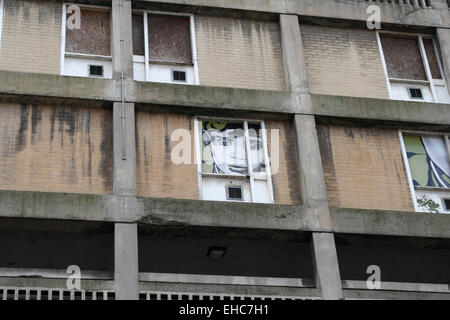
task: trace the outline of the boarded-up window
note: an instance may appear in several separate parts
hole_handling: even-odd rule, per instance
[[[110,56],[110,13],[103,11],[85,10],[81,9],[81,28],[71,30],[66,27],[66,47],[65,51],[71,53],[77,53],[97,55]]]
[[[390,78],[421,80],[427,80],[417,38],[404,38],[382,35],[381,40],[383,50],[388,72]]]
[[[437,61],[436,51],[434,47],[433,41],[430,39],[423,39],[423,42],[425,49],[428,61],[433,79],[442,79],[441,73],[439,68],[438,59]]]
[[[133,37],[132,35],[133,45],[133,54],[136,55],[141,55],[141,56],[145,55],[144,34],[143,15],[141,14],[133,14],[132,19],[132,29]]]
[[[187,17],[156,15],[149,15],[148,18],[149,55],[150,61],[158,62],[173,63],[192,64],[192,57],[190,33],[190,19]]]

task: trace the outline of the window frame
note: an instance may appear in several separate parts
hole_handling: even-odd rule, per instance
[[[111,9],[110,7],[90,5],[75,3],[64,2],[62,5],[61,37],[60,54],[60,74],[64,75],[65,57],[80,58],[87,58],[95,60],[112,61],[112,41],[110,37],[110,55],[108,56],[92,54],[66,52],[66,40],[67,18],[67,7],[72,5],[76,5],[80,7],[80,9],[85,9],[93,11],[109,12],[110,16],[110,30],[112,30],[112,22]]]
[[[0,0],[0,51],[1,53],[2,41],[2,34],[3,20],[4,4],[4,0]]]
[[[190,32],[192,63],[194,70],[194,85],[199,85],[198,67],[198,63],[196,43],[195,22],[194,15],[190,13],[182,13],[159,11],[149,10],[135,9],[137,10],[132,10],[132,14],[139,13],[143,15],[144,41],[144,56],[138,55],[133,55],[133,62],[142,63],[142,57],[144,58],[145,70],[145,81],[150,83],[150,57],[149,53],[148,24],[148,14],[159,15],[172,16],[189,17]],[[176,65],[169,63],[166,65]],[[184,64],[179,65],[184,67]]]
[[[415,211],[420,211],[418,207],[416,194],[416,190],[433,191],[446,191],[450,192],[450,188],[434,187],[430,187],[414,186],[413,182],[411,169],[409,163],[407,155],[406,148],[404,141],[404,135],[413,135],[422,137],[427,136],[442,137],[446,146],[447,153],[450,160],[450,132],[442,132],[444,133],[436,132],[413,131],[411,130],[399,130],[398,133],[401,146],[401,149],[404,166],[406,170],[408,182],[413,203]]]
[[[202,181],[203,177],[230,178],[236,179],[249,180],[251,201],[248,203],[255,203],[255,180],[262,181],[266,181],[269,193],[269,203],[273,204],[274,200],[271,165],[268,150],[268,146],[267,131],[264,120],[216,117],[200,116],[194,118],[195,157],[197,165],[198,190],[199,194],[199,199],[203,201],[202,190]],[[244,131],[248,171],[247,175],[212,174],[202,172],[202,162],[203,158],[201,148],[202,127],[199,125],[204,121],[221,121],[240,122]],[[248,125],[248,123],[260,125],[265,167],[265,172],[253,173],[252,161],[250,147]],[[229,202],[235,200],[224,200]]]
[[[390,100],[392,97],[391,83],[400,83],[416,85],[426,85],[430,87],[433,103],[438,103],[437,95],[435,86],[439,83],[447,89],[447,85],[438,49],[436,44],[436,40],[433,35],[387,31],[380,31],[376,30],[376,36],[380,54],[388,92]],[[401,79],[393,78],[389,77],[386,61],[381,41],[381,35],[391,35],[410,38],[416,38],[424,67],[427,80]],[[433,79],[425,47],[424,47],[423,39],[431,40],[433,44],[438,65],[441,76],[441,79]]]

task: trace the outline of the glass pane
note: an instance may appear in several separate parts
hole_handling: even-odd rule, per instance
[[[436,51],[434,47],[433,41],[430,39],[423,39],[424,46],[429,64],[430,69],[432,76],[433,79],[442,79],[442,78],[439,67],[438,62],[436,55]]]
[[[450,188],[450,161],[443,137],[435,136],[427,136],[423,137],[417,136],[411,136],[405,135],[404,140],[409,164],[414,185],[424,187],[437,187]]]
[[[136,55],[141,55],[141,56],[145,55],[144,36],[143,15],[141,14],[133,14],[132,17],[132,30],[133,54]]]
[[[252,166],[254,172],[265,172],[264,153],[263,138],[262,140],[261,128],[259,124],[248,124],[249,132],[249,137],[251,154]]]

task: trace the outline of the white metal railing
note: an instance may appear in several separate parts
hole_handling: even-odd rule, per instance
[[[140,291],[139,296],[139,300],[174,300],[181,301],[179,300],[202,301],[261,301],[298,300],[321,300],[321,297],[310,297],[288,296],[259,295],[240,295],[228,294],[208,293],[176,292],[169,292],[147,291]]]
[[[423,8],[423,9],[427,8],[431,8],[431,4],[430,0],[365,0],[365,2],[370,2],[380,4],[386,4],[404,6],[414,7],[419,8]]]
[[[115,300],[115,295],[114,291],[108,290],[72,290],[57,288],[29,287],[0,287],[0,301],[3,300]]]

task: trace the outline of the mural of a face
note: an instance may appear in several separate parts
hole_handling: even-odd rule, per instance
[[[203,148],[203,173],[216,173],[234,175],[244,175],[248,174],[248,169],[246,151],[245,133],[241,124],[229,123],[213,123],[209,122],[204,124],[202,132]],[[262,142],[256,130],[249,130],[249,138],[252,161],[252,165],[254,172],[259,172],[264,171],[263,154]],[[208,159],[211,162],[212,166],[206,163]]]

